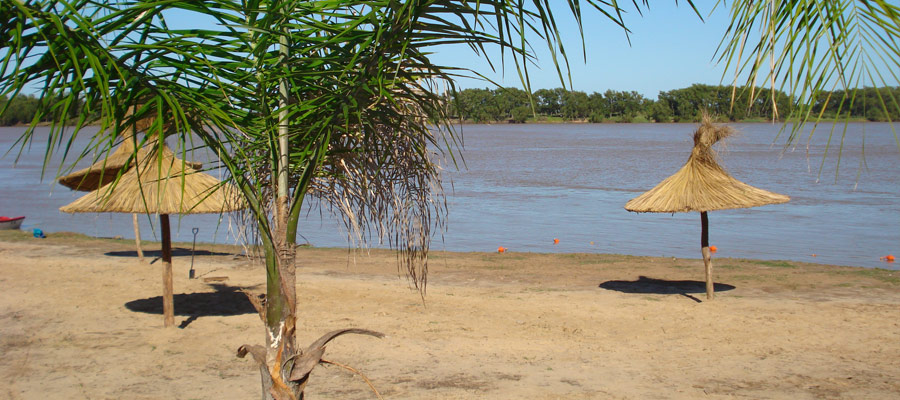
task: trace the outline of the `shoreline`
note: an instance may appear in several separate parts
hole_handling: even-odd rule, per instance
[[[714,258],[716,300],[705,300],[702,260],[599,254],[473,253],[430,252],[429,282],[424,296],[410,286],[397,267],[395,253],[383,249],[365,252],[303,247],[297,252],[298,340],[302,346],[331,330],[350,327],[370,329],[388,334],[384,339],[344,336],[329,345],[325,358],[350,366],[365,374],[386,399],[451,398],[455,399],[732,398],[892,398],[900,394],[900,347],[895,345],[900,332],[900,272],[804,263]],[[258,317],[238,290],[265,291],[263,266],[236,254],[237,246],[198,244],[193,266],[199,279],[188,279],[191,252],[175,252],[174,262],[176,328],[162,329],[160,262],[138,263],[133,242],[58,233],[36,240],[26,232],[1,231],[0,248],[0,372],[10,384],[0,392],[9,399],[68,398],[203,398],[240,399],[259,396],[259,371],[253,362],[234,356],[240,345],[263,343],[264,331]],[[319,399],[375,399],[360,377],[340,368],[321,366],[314,370],[306,394]]]
[[[434,260],[458,259],[477,256],[520,261],[529,259],[558,258],[574,258],[581,259],[582,263],[591,264],[591,259],[601,260],[595,264],[607,264],[610,259],[627,260],[631,262],[668,263],[699,263],[702,269],[702,261],[701,257],[681,258],[662,256],[634,255],[614,253],[508,251],[502,254],[496,252],[429,250],[429,259]],[[713,255],[714,266],[717,276],[724,269],[738,268],[734,264],[761,266],[765,268],[803,269],[807,272],[813,272],[842,274],[851,271],[860,271],[860,275],[868,275],[900,286],[900,270],[885,268],[830,264],[779,259],[719,258]],[[35,245],[47,244],[54,245],[72,245],[88,249],[115,248],[120,253],[129,253],[128,257],[136,257],[135,240],[115,237],[97,237],[75,232],[46,232],[48,236],[42,239],[33,238],[30,232],[19,230],[0,230],[0,243],[28,242]],[[375,248],[321,247],[301,244],[297,246],[298,254],[305,252],[345,256],[349,259],[374,255],[381,257],[394,257],[398,250]],[[216,244],[197,241],[196,252],[229,254],[235,258],[240,257],[252,263],[245,253],[245,247],[237,244]],[[189,252],[192,242],[173,242],[172,243],[175,258],[190,256],[185,250]],[[158,254],[161,241],[142,240],[143,253]],[[894,266],[893,262],[885,262],[885,267]]]
[[[878,270],[896,274],[900,278],[900,264],[893,262],[881,261],[883,265],[873,267],[867,266],[824,263],[788,259],[748,258],[730,257],[718,258],[714,255],[714,260],[737,260],[746,262],[769,263],[786,263],[796,265],[814,265],[839,268],[857,268],[867,270]],[[107,243],[129,247],[134,250],[135,242],[133,238],[94,236],[76,232],[62,231],[56,232],[44,231],[48,238],[39,240],[56,239],[63,243],[72,240],[100,243]],[[637,254],[596,252],[557,252],[518,250],[512,251],[506,249],[506,255],[542,256],[559,255],[610,256],[643,258],[652,259],[672,259],[677,257],[667,255],[660,256]],[[393,254],[396,250],[384,248],[357,248],[345,246],[338,247],[316,246],[306,243],[297,245],[297,249],[310,249],[357,254],[362,254],[370,252],[383,252]],[[228,244],[197,241],[197,249],[215,249],[239,254],[245,252],[245,247],[238,244]],[[26,230],[0,231],[0,242],[9,241],[30,240],[34,239],[31,233]],[[449,250],[430,249],[429,254],[494,254],[497,252]],[[145,253],[154,251],[161,246],[161,242],[150,240],[142,240],[142,248]],[[190,248],[193,243],[189,241],[172,241],[172,247]],[[702,261],[697,250],[698,257],[676,258],[682,260]],[[18,234],[7,232],[23,232]]]

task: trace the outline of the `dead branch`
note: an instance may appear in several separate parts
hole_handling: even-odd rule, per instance
[[[383,400],[383,398],[377,390],[372,383],[364,374],[357,370],[347,365],[325,359],[321,359],[320,362],[335,365],[342,368],[349,370],[349,371],[358,375],[365,381],[370,388],[375,394],[379,400]]]
[[[239,291],[244,294],[257,312],[261,319],[263,323],[266,323],[265,294],[255,294],[251,292],[240,289]]]
[[[237,351],[237,355],[239,358],[243,358],[249,353],[253,358],[256,362],[263,366],[267,365],[266,364],[266,350],[263,346],[255,345],[241,345]]]

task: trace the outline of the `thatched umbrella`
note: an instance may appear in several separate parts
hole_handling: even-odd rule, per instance
[[[667,213],[699,211],[701,216],[701,243],[703,259],[706,271],[706,284],[707,298],[712,300],[714,291],[708,237],[708,211],[739,208],[746,208],[788,202],[790,197],[750,186],[731,177],[716,161],[716,154],[710,146],[734,133],[730,127],[713,125],[708,116],[704,115],[702,123],[694,134],[694,147],[686,164],[677,172],[649,191],[629,201],[625,206],[627,210],[635,212],[654,212]]]
[[[109,183],[89,193],[70,204],[59,209],[66,213],[87,212],[150,213],[159,214],[162,239],[163,282],[164,286],[163,303],[165,327],[174,325],[170,229],[169,222],[169,214],[216,213],[238,210],[244,207],[236,188],[230,185],[224,185],[212,176],[198,172],[185,163],[155,146],[148,146],[144,155],[137,158],[136,166],[124,174],[117,183]]]
[[[123,141],[113,152],[103,159],[86,168],[68,174],[58,179],[59,183],[71,189],[79,191],[93,191],[115,180],[121,170],[131,168],[135,160],[145,158],[157,144],[151,140],[135,154],[135,145],[134,136],[130,128],[123,133]],[[174,154],[167,146],[163,146],[162,153],[164,157],[174,157]],[[185,161],[191,168],[198,170],[202,168],[202,163]]]
[[[92,191],[114,181],[119,173],[130,168],[134,164],[134,160],[146,157],[149,149],[157,145],[154,140],[146,144],[146,148],[142,148],[135,154],[134,128],[145,130],[154,119],[148,118],[137,122],[134,127],[130,126],[125,128],[122,135],[123,141],[114,151],[105,158],[86,168],[73,172],[58,179],[59,183],[71,189],[79,191]],[[141,240],[137,214],[132,214],[137,253],[140,261],[143,262],[143,254],[141,246]],[[175,156],[168,147],[163,146],[162,151],[164,156]],[[202,163],[187,162],[190,167],[196,169],[202,169]]]

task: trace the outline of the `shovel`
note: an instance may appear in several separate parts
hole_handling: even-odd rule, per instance
[[[200,229],[196,227],[192,229],[193,237],[192,251],[191,264],[189,272],[189,279],[193,279],[195,276],[195,272],[193,268],[194,260],[194,256],[196,241],[196,237]]]

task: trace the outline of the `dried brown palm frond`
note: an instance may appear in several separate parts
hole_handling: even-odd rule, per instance
[[[446,137],[449,126],[434,127],[429,125],[429,111],[421,105],[428,102],[431,112],[444,105],[431,89],[421,86],[430,83],[423,80],[405,82],[405,86],[394,90],[395,97],[376,101],[350,124],[335,124],[335,132],[330,137],[325,158],[310,183],[306,195],[312,199],[310,211],[333,215],[340,220],[351,246],[385,245],[398,251],[398,267],[414,286],[424,291],[427,281],[427,252],[433,235],[444,228],[447,208],[440,177],[442,155],[432,150],[439,140],[456,140]],[[243,238],[253,244],[260,243],[254,215],[245,210],[236,217],[245,225]],[[269,189],[272,185],[256,184],[265,209],[269,214],[274,211],[274,193]],[[260,162],[250,174],[258,183],[273,177],[269,162]],[[414,97],[431,100],[420,102],[408,101]],[[303,171],[293,171],[296,180]],[[303,236],[303,224],[297,233]],[[303,148],[302,142],[291,147]]]
[[[233,186],[222,183],[212,176],[196,171],[187,164],[164,151],[160,154],[157,147],[149,146],[141,149],[141,154],[136,168],[132,168],[117,180],[109,183],[83,196],[72,203],[59,209],[64,212],[106,212],[170,214],[221,213],[244,208],[244,203]]]
[[[399,263],[415,286],[424,288],[427,282],[427,258],[426,254],[433,232],[444,227],[446,215],[446,201],[443,197],[441,181],[437,178],[438,168],[434,160],[426,155],[422,157],[409,157],[416,153],[407,150],[411,140],[408,136],[401,136],[394,143],[390,156],[394,161],[389,165],[380,164],[385,160],[372,153],[354,153],[338,159],[329,167],[331,175],[316,180],[313,194],[343,221],[349,240],[360,245],[383,244],[401,250],[398,254]],[[419,173],[424,170],[433,171],[428,173]]]
[[[629,201],[625,206],[627,210],[637,212],[663,212],[672,213],[676,212],[703,211],[754,207],[769,204],[786,203],[789,197],[750,186],[730,176],[719,164],[712,145],[730,136],[735,132],[728,126],[715,126],[708,115],[704,115],[701,125],[694,134],[694,147],[688,160],[681,169],[649,191]]]
[[[442,155],[431,149],[436,140],[443,140],[451,128],[447,126],[428,126],[428,112],[420,102],[404,101],[384,102],[372,110],[372,114],[377,116],[374,123],[349,131],[333,144],[324,173],[312,183],[312,193],[342,220],[350,241],[363,245],[384,244],[397,249],[398,265],[413,285],[424,292],[427,282],[427,252],[433,235],[445,228],[447,207],[440,176]],[[433,91],[418,85],[431,81],[421,80],[405,88],[424,98]],[[444,107],[434,96],[431,106]]]

